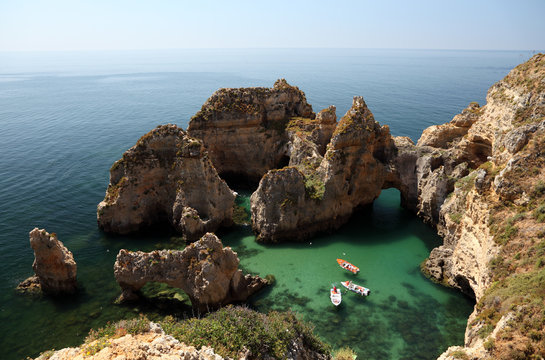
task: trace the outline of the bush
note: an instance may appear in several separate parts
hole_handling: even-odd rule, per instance
[[[356,359],[356,354],[353,350],[348,347],[344,347],[336,351],[333,357],[333,360],[352,360]]]
[[[543,204],[541,205],[535,209],[533,214],[535,219],[540,222],[545,222],[545,204]]]
[[[465,351],[461,350],[454,350],[456,351],[452,351],[447,355],[453,357],[454,359],[469,360],[469,357]]]
[[[301,338],[306,347],[319,353],[329,354],[331,348],[312,333],[312,327],[298,319],[293,312],[278,312],[274,311],[266,315],[241,307],[228,306],[201,319],[193,319],[177,322],[172,319],[165,319],[161,324],[166,333],[171,335],[180,341],[196,347],[208,346],[213,347],[216,353],[224,357],[238,358],[244,349],[250,350],[253,358],[262,358],[266,356],[272,356],[278,359],[285,358],[290,345],[296,338]]]
[[[85,340],[87,344],[97,340],[103,340],[109,338],[114,338],[122,336],[128,333],[134,335],[146,332],[149,330],[149,320],[144,315],[140,315],[138,318],[127,320],[122,320],[116,323],[112,324],[108,322],[104,327],[97,330],[91,329],[88,335]]]
[[[495,345],[495,341],[492,337],[485,342],[483,344],[484,348],[488,351],[490,351],[494,349]]]
[[[462,214],[458,212],[456,213],[449,214],[451,220],[457,224],[459,224],[461,220],[462,216]]]
[[[316,200],[322,200],[325,192],[325,186],[322,180],[314,173],[311,175],[304,175],[304,181],[305,189],[310,198]]]

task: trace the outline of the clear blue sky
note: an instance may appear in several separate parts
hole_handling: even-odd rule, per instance
[[[332,0],[270,0],[266,1],[252,0],[192,0],[0,0],[0,51],[39,50],[157,49],[188,48],[285,48],[296,47],[379,48],[476,49],[545,50],[545,0],[472,0],[397,0],[374,0],[354,1]]]

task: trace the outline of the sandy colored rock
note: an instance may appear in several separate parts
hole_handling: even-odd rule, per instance
[[[23,290],[31,290],[39,287],[43,292],[51,294],[74,293],[77,289],[77,266],[72,254],[57,237],[55,233],[50,234],[43,229],[34,228],[29,234],[30,239],[30,243],[35,255],[35,259],[32,266],[36,275],[26,280],[19,284],[18,289]]]
[[[181,343],[170,335],[166,335],[158,325],[154,324],[156,330],[134,335],[128,334],[117,338],[101,339],[83,345],[79,347],[62,349],[51,353],[47,352],[35,360],[140,360],[144,359],[153,360],[222,360],[222,357],[214,353],[213,349],[207,347],[203,347],[198,350],[194,347]]]
[[[195,309],[201,312],[212,310],[229,303],[245,301],[251,295],[263,287],[268,282],[257,276],[245,275],[238,269],[239,261],[236,253],[229,247],[224,248],[221,242],[215,235],[207,233],[202,238],[186,247],[183,251],[171,250],[157,250],[149,253],[120,250],[114,265],[114,275],[122,290],[121,300],[131,300],[138,297],[138,291],[148,282],[161,282],[183,290],[189,297]]]
[[[315,115],[306,100],[305,94],[295,86],[291,86],[283,79],[278,79],[272,88],[231,88],[218,90],[208,99],[197,114],[191,118],[188,128],[188,132],[191,136],[202,140],[208,151],[212,162],[222,177],[233,177],[250,181],[257,182],[268,170],[281,167],[288,164],[289,158],[286,145],[289,140],[285,130],[292,118],[314,119]],[[324,122],[332,121],[330,117],[324,116]],[[320,137],[321,142],[328,141],[326,137]]]
[[[379,125],[361,97],[355,97],[351,108],[341,120],[335,129],[324,156],[310,147],[301,161],[283,169],[269,171],[261,180],[258,188],[251,197],[252,225],[259,241],[268,242],[276,242],[287,239],[298,240],[307,238],[318,232],[334,229],[346,222],[356,208],[370,203],[380,194],[388,168],[386,163],[394,146],[388,127]]]
[[[192,241],[197,239],[208,231],[214,231],[221,226],[226,226],[232,224],[232,214],[235,196],[224,181],[220,179],[215,169],[210,161],[201,141],[188,136],[186,132],[174,125],[162,125],[140,138],[135,146],[124,153],[122,158],[114,163],[110,171],[110,180],[104,201],[98,205],[97,218],[99,227],[107,232],[122,234],[140,231],[153,226],[169,225]]]

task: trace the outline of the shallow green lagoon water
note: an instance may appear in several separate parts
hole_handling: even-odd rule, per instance
[[[472,309],[472,302],[459,293],[434,284],[421,275],[418,265],[440,241],[431,228],[421,223],[416,217],[399,206],[399,193],[395,190],[385,190],[370,209],[355,214],[351,221],[333,234],[323,235],[302,243],[289,243],[267,246],[256,243],[250,227],[237,227],[221,234],[223,243],[237,251],[244,271],[263,276],[273,273],[277,283],[250,299],[249,305],[262,312],[291,309],[315,325],[315,332],[335,348],[349,346],[358,352],[360,359],[434,359],[450,345],[462,344],[466,321]],[[120,291],[114,278],[112,269],[116,254],[122,248],[148,251],[158,248],[183,248],[178,238],[166,234],[134,238],[105,235],[96,229],[87,234],[67,234],[78,265],[78,281],[81,287],[80,293],[73,297],[56,299],[47,297],[15,295],[12,291],[0,293],[3,304],[0,314],[1,348],[7,351],[1,359],[18,359],[36,355],[47,349],[78,345],[83,340],[89,329],[101,327],[108,322],[137,316],[142,313],[153,319],[169,314],[182,318],[194,316],[188,302],[173,301],[155,297],[165,287],[149,287],[146,292],[150,297],[138,304],[122,305],[113,304]],[[329,301],[329,288],[349,279],[372,290],[371,295],[365,298],[353,293],[343,293],[343,302],[337,309]],[[361,270],[357,276],[339,267],[336,261],[339,256],[359,266]],[[19,266],[29,268],[31,262],[25,259]],[[241,199],[245,206],[249,206],[249,199],[247,195]]]
[[[264,246],[256,243],[249,227],[241,232],[223,235],[223,242],[237,250],[241,259],[241,266],[247,271],[261,275],[273,274],[276,278],[276,285],[254,298],[252,304],[260,311],[292,309],[316,325],[316,332],[335,347],[351,346],[364,359],[433,359],[450,345],[462,344],[466,321],[472,309],[472,303],[460,294],[431,282],[420,273],[419,265],[428,255],[431,249],[441,243],[434,231],[399,206],[399,194],[397,190],[390,189],[383,192],[372,208],[357,213],[349,223],[333,234],[320,236],[303,243]],[[351,280],[372,290],[369,297],[362,297],[354,293],[343,291],[343,301],[339,308],[334,308],[329,299],[329,290],[332,284],[341,287],[340,281]],[[343,258],[360,267],[360,273],[354,275],[338,266],[335,258]]]

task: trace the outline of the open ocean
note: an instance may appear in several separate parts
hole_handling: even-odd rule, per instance
[[[484,106],[487,89],[517,65],[530,58],[533,52],[503,51],[366,50],[334,49],[261,49],[257,50],[197,50],[31,53],[0,53],[0,358],[8,360],[35,357],[42,351],[81,344],[89,329],[99,327],[108,322],[144,313],[153,318],[169,313],[187,317],[187,306],[173,307],[164,301],[150,301],[126,307],[113,304],[120,291],[112,274],[115,257],[120,248],[146,250],[182,246],[172,234],[158,234],[136,237],[109,236],[97,230],[96,205],[103,199],[109,178],[109,167],[141,136],[158,125],[172,122],[184,128],[208,97],[220,87],[272,86],[276,79],[284,78],[304,91],[315,112],[334,104],[339,118],[349,109],[354,95],[362,95],[378,122],[389,125],[393,135],[410,136],[415,142],[426,127],[447,122],[474,100]],[[223,242],[238,251],[243,269],[262,275],[274,274],[277,284],[252,298],[249,305],[261,311],[291,308],[316,325],[315,331],[335,348],[349,346],[357,351],[360,359],[434,359],[450,345],[462,345],[466,322],[474,303],[457,292],[435,285],[420,274],[419,265],[442,240],[416,217],[400,207],[398,190],[386,189],[370,210],[358,214],[335,234],[319,236],[306,242],[266,246],[256,244],[250,228],[238,227],[220,233]],[[18,283],[32,274],[33,255],[27,234],[36,226],[58,234],[59,239],[72,251],[78,266],[78,279],[81,289],[77,296],[65,298],[23,296],[14,291]],[[353,280],[373,290],[368,299],[347,293],[339,310],[329,303],[329,285],[353,278],[339,268],[335,259],[341,255],[361,267],[361,273]],[[166,289],[150,286],[150,298]],[[238,200],[249,206],[248,192]]]

